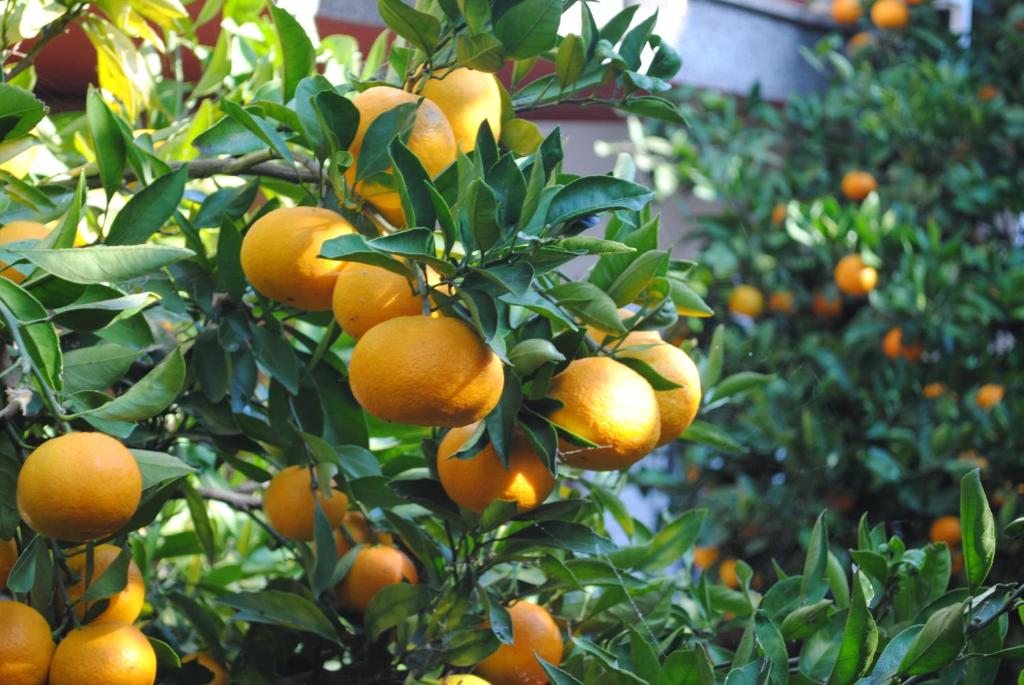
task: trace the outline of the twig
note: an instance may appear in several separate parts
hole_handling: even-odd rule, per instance
[[[4,79],[9,81],[33,64],[34,60],[47,44],[62,34],[69,25],[82,13],[87,5],[83,4],[77,7],[70,9],[58,19],[46,27],[33,45],[24,56],[11,70]]]
[[[205,498],[224,502],[234,507],[245,511],[249,511],[261,507],[261,500],[258,496],[214,488],[201,486],[196,489],[198,493]]]

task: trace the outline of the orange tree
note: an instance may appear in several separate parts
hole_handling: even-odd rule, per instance
[[[721,586],[692,573],[691,550],[708,516],[703,508],[666,516],[651,530],[618,497],[630,466],[680,437],[728,447],[731,432],[696,417],[703,388],[719,402],[771,381],[748,371],[719,380],[725,362],[720,339],[696,363],[657,331],[712,312],[688,284],[693,266],[660,249],[650,190],[634,182],[627,159],[610,175],[576,176],[563,169],[560,133],[544,137],[520,113],[565,102],[599,104],[681,124],[679,110],[657,95],[680,66],[678,56],[629,8],[599,28],[583,4],[581,33],[559,36],[561,0],[378,3],[389,29],[363,57],[343,35],[313,41],[293,15],[263,3],[207,3],[190,14],[174,0],[151,2],[6,3],[3,36],[0,320],[5,398],[0,456],[0,589],[15,601],[0,601],[0,682],[12,685],[307,682],[532,684],[599,683],[921,682],[937,673],[981,683],[1021,650],[1004,646],[1007,627],[1024,591],[1018,583],[984,584],[995,557],[995,523],[976,470],[963,477],[959,532],[943,524],[940,542],[916,550],[863,519],[850,553],[832,549],[824,517],[813,526],[803,559],[778,568],[771,588],[742,561],[730,561]],[[76,20],[97,48],[99,88],[89,92],[84,111],[53,115],[33,94],[35,56]],[[969,587],[950,589],[951,545],[960,541]],[[181,79],[183,50],[202,58],[203,73],[195,84]],[[587,254],[597,259],[584,280],[572,280],[560,267]],[[219,16],[223,28],[213,46],[197,43],[195,29]],[[603,238],[584,233],[604,219]]]
[[[696,91],[679,95],[693,127],[685,130],[662,126],[639,146],[665,192],[681,187],[720,202],[723,210],[703,219],[696,238],[706,243],[691,283],[716,309],[729,307],[733,321],[714,336],[728,353],[776,376],[741,405],[708,397],[714,423],[730,425],[733,445],[687,448],[687,464],[705,470],[699,483],[688,483],[683,466],[676,481],[684,502],[702,495],[721,516],[709,542],[726,542],[733,553],[767,562],[784,548],[798,554],[801,544],[788,512],[801,521],[824,506],[849,529],[864,510],[895,522],[909,539],[926,540],[933,520],[956,513],[956,480],[966,471],[980,466],[1005,524],[1019,515],[1024,469],[1014,417],[1021,412],[1020,283],[1024,277],[1018,217],[1022,209],[1020,100],[1024,37],[1014,19],[1022,9],[1005,2],[976,6],[971,46],[961,46],[932,5],[912,6],[905,31],[874,28],[845,43],[839,35],[830,35],[804,57],[829,76],[824,91],[794,98],[782,108],[763,101],[755,89],[745,101]],[[764,311],[749,311],[748,302],[764,297]],[[1011,565],[999,572],[1015,578],[1020,570]]]

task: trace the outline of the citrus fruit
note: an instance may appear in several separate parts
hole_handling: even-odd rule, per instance
[[[840,24],[853,24],[860,18],[863,12],[862,6],[859,0],[833,0],[831,11],[832,16],[835,21]]]
[[[336,589],[340,605],[347,610],[362,613],[366,610],[374,596],[384,587],[400,583],[404,581],[414,585],[418,583],[418,575],[414,565],[407,555],[393,546],[375,545],[360,549],[349,571]]]
[[[944,395],[948,391],[945,385],[939,382],[932,382],[923,387],[922,395],[927,399],[935,399]]]
[[[595,444],[591,449],[562,441],[563,460],[573,466],[594,470],[618,470],[627,468],[655,448],[660,437],[661,425],[657,399],[653,390],[643,377],[623,364],[609,357],[588,357],[573,361],[551,381],[549,395],[564,405],[550,413],[549,419],[557,425]]]
[[[127,583],[123,590],[107,598],[109,604],[103,612],[91,620],[90,623],[117,622],[131,624],[140,616],[145,599],[145,588],[141,572],[134,561],[130,561],[127,574]],[[86,551],[67,558],[68,567],[75,579],[67,587],[68,598],[73,602],[78,602],[86,591],[87,557]],[[93,553],[93,568],[89,586],[96,582],[121,553],[121,549],[113,545],[105,544],[94,547]],[[93,603],[80,602],[75,605],[75,610],[80,620],[85,617]]]
[[[305,311],[326,311],[331,309],[331,299],[338,272],[345,267],[345,262],[318,258],[323,242],[343,235],[355,233],[355,229],[344,218],[330,210],[311,207],[292,207],[272,210],[253,223],[243,238],[240,255],[241,265],[246,278],[256,291],[273,300]]]
[[[854,170],[845,174],[841,182],[841,189],[843,194],[847,199],[860,202],[865,199],[869,194],[877,189],[877,181],[869,172]]]
[[[652,341],[649,336],[629,333],[619,349],[619,356],[639,360],[645,363],[665,379],[683,387],[654,391],[658,403],[661,425],[657,445],[662,446],[675,441],[692,423],[700,407],[701,395],[700,375],[696,365],[684,351],[677,347],[661,341],[659,337]]]
[[[448,675],[441,680],[439,685],[492,685],[491,683],[477,676],[469,674]]]
[[[994,84],[986,84],[979,89],[978,94],[979,99],[984,102],[992,100],[1000,95],[1000,91]]]
[[[156,656],[153,648],[143,633],[129,624],[112,622],[90,624],[69,632],[56,648],[50,668],[49,685],[153,685],[156,678]]]
[[[22,468],[17,481],[17,505],[22,519],[36,532],[55,539],[82,542],[97,539],[112,534],[128,522],[137,509],[142,493],[142,477],[135,459],[129,450],[117,440],[102,433],[88,432],[73,432],[45,441],[29,455]]]
[[[884,337],[882,345],[885,355],[893,359],[901,357],[909,361],[916,361],[920,359],[923,353],[923,346],[919,343],[915,343],[908,345],[903,344],[902,333],[902,329],[898,326],[889,330]]]
[[[280,534],[288,539],[307,541],[312,540],[314,535],[315,508],[312,477],[308,468],[297,466],[290,466],[283,469],[273,477],[263,496],[263,506],[271,526]],[[348,499],[345,494],[331,486],[330,497],[326,497],[317,486],[316,498],[329,524],[334,528],[342,520],[347,510]]]
[[[383,268],[359,263],[350,263],[338,275],[333,294],[332,307],[336,320],[344,331],[354,338],[359,338],[375,325],[396,317],[422,315],[424,297],[418,293],[416,281]],[[426,278],[431,285],[441,280],[437,273],[428,268]]]
[[[975,399],[976,405],[983,409],[989,409],[1000,403],[1003,399],[1005,390],[1002,385],[989,383],[980,386],[976,393]]]
[[[880,29],[901,29],[905,27],[909,20],[909,11],[907,5],[901,0],[877,0],[871,9],[870,16],[874,25]]]
[[[486,120],[496,140],[500,138],[502,105],[500,87],[494,75],[466,68],[438,71],[424,83],[422,94],[439,107],[450,123],[458,148],[467,153],[475,149],[478,132],[481,125]]]
[[[497,650],[478,664],[475,670],[493,685],[543,685],[548,682],[548,678],[537,657],[557,666],[561,663],[564,646],[562,636],[551,614],[543,607],[528,601],[518,601],[508,607],[513,635],[513,643],[509,645],[501,644]]]
[[[429,318],[421,316],[401,316],[378,324],[360,338],[352,354],[349,370],[351,390],[364,409],[378,418],[412,425],[454,427],[466,425],[483,418],[498,404],[505,381],[501,361],[473,329],[461,321],[450,318]]]
[[[736,286],[729,295],[728,304],[729,311],[734,314],[747,316],[752,318],[756,318],[763,312],[764,306],[764,297],[760,290],[753,286],[740,284]]]
[[[518,434],[514,436],[508,456],[508,470],[503,464],[492,443],[488,442],[480,452],[467,459],[453,456],[473,436],[478,424],[451,429],[440,442],[437,457],[437,467],[439,479],[447,495],[462,508],[481,514],[489,504],[499,499],[515,502],[521,512],[533,509],[544,501],[554,488],[555,479],[525,436]]]
[[[335,531],[334,536],[339,558],[343,556],[355,545],[363,544],[369,541],[372,533],[369,522],[363,514],[357,511],[348,511],[344,516],[339,525],[339,530]]]
[[[772,223],[777,225],[783,223],[787,215],[787,208],[785,204],[779,203],[774,206],[773,208],[771,217]]]
[[[729,558],[722,561],[718,570],[720,582],[724,585],[733,589],[738,589],[740,586],[740,582],[736,572],[737,560]]]
[[[4,540],[0,539],[0,591],[6,587],[6,582],[18,556],[18,550],[16,540]]]
[[[835,268],[834,276],[837,287],[846,294],[856,296],[863,296],[875,288],[877,281],[878,274],[876,269],[865,264],[863,260],[859,254],[849,254],[841,258]]]
[[[813,296],[811,307],[812,312],[816,317],[826,319],[833,319],[838,317],[842,312],[842,300],[838,297],[831,297],[822,292],[818,292]]]
[[[858,32],[851,37],[847,43],[846,48],[847,53],[852,55],[869,46],[873,45],[876,41],[873,35],[867,32]]]
[[[38,222],[17,220],[11,222],[0,228],[0,245],[39,240],[49,235],[51,231],[43,224]],[[34,267],[27,263],[23,263],[18,266],[9,266],[4,262],[0,260],[0,275],[16,283],[22,283]]]
[[[352,101],[360,115],[358,128],[349,149],[354,161],[346,172],[346,180],[362,198],[372,203],[391,224],[398,227],[405,227],[405,218],[399,193],[387,180],[368,178],[356,182],[359,156],[364,138],[371,124],[378,116],[403,104],[420,102],[406,145],[419,160],[430,177],[434,178],[455,161],[457,153],[455,138],[452,128],[441,109],[432,101],[397,88],[385,86],[374,86],[360,93]]]
[[[693,557],[693,564],[697,569],[706,570],[716,563],[720,556],[720,549],[716,546],[698,546],[694,548]]]
[[[45,685],[54,648],[50,627],[45,618],[33,608],[25,604],[8,601],[0,601],[0,683],[7,685]]]
[[[227,685],[229,681],[229,675],[224,666],[209,653],[204,652],[187,655],[182,660],[183,665],[195,661],[210,671],[212,675],[210,679],[201,682],[197,685]]]
[[[935,543],[942,542],[953,548],[961,543],[961,526],[960,519],[955,516],[944,516],[935,520],[930,529],[930,540]]]
[[[795,309],[795,299],[794,294],[790,291],[778,291],[770,294],[768,301],[768,307],[770,311],[781,314],[792,314]]]

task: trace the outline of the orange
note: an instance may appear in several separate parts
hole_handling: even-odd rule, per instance
[[[876,269],[865,264],[863,260],[859,254],[849,254],[840,259],[834,270],[834,277],[836,284],[841,291],[851,296],[863,296],[875,288],[877,281],[878,274]]]
[[[271,526],[280,534],[288,539],[307,541],[312,540],[314,535],[315,507],[313,496],[312,476],[308,468],[296,466],[290,466],[283,469],[273,477],[263,496],[263,506]],[[325,497],[318,486],[316,490],[316,497],[329,524],[334,527],[340,523],[347,511],[348,499],[345,494],[332,487],[330,497]]]
[[[876,42],[874,36],[867,32],[858,32],[849,39],[846,46],[847,53],[852,55],[869,46],[873,45]]]
[[[783,203],[778,203],[773,208],[771,218],[772,223],[777,225],[783,223],[787,215],[787,206]]]
[[[348,573],[336,589],[340,605],[347,610],[361,613],[365,611],[373,598],[382,588],[405,581],[414,585],[418,583],[418,574],[411,560],[400,550],[391,546],[376,545],[360,549]]]
[[[951,555],[951,574],[955,575],[960,573],[963,569],[964,563],[964,556],[962,552],[956,549]]]
[[[627,366],[609,357],[589,357],[574,360],[559,374],[552,379],[549,395],[563,404],[549,415],[549,419],[557,425],[594,443],[596,447],[588,448],[562,441],[563,460],[572,466],[600,471],[625,469],[645,456],[656,447],[662,430],[657,397],[645,379]]]
[[[475,149],[477,135],[480,127],[486,119],[496,140],[500,138],[501,129],[502,101],[500,87],[494,75],[466,68],[436,72],[423,86],[422,94],[439,107],[451,125],[457,146],[466,153]]]
[[[50,234],[51,230],[41,223],[32,221],[19,221],[11,221],[0,229],[0,245],[6,245],[12,243],[26,241],[36,241],[46,237]],[[0,275],[16,283],[22,283],[31,271],[33,267],[29,264],[23,263],[17,267],[9,266],[0,260]]]
[[[421,316],[401,316],[378,324],[361,337],[352,354],[349,371],[351,389],[357,400],[366,411],[381,419],[412,425],[453,427],[466,425],[483,418],[498,404],[505,381],[501,361],[472,328],[463,322],[452,318],[429,318]]]
[[[877,189],[877,182],[873,175],[864,171],[853,170],[845,174],[841,182],[841,189],[844,196],[848,199],[859,202],[866,198],[869,194]]]
[[[437,457],[437,468],[440,481],[447,495],[461,507],[480,514],[493,502],[498,499],[516,502],[520,511],[533,509],[544,501],[554,488],[555,479],[525,436],[515,434],[508,457],[509,468],[504,467],[492,443],[488,443],[480,452],[468,459],[453,456],[472,436],[479,424],[475,424],[451,429],[440,442]]]
[[[17,480],[17,505],[22,519],[39,534],[61,540],[82,542],[109,536],[130,521],[137,508],[142,495],[142,477],[133,455],[117,440],[102,433],[86,432],[73,432],[49,440],[37,447],[25,461]]]
[[[143,607],[146,592],[141,572],[135,562],[131,561],[128,568],[127,583],[124,589],[118,593],[107,598],[109,604],[103,612],[91,620],[90,623],[114,622],[132,624],[139,616]],[[67,588],[68,598],[73,602],[78,602],[86,590],[85,581],[87,570],[87,554],[83,552],[67,558],[68,567],[75,579]],[[105,544],[95,547],[93,554],[93,567],[90,585],[100,578],[122,551],[114,545]],[[89,607],[85,602],[75,604],[75,610],[80,620],[84,618]]]
[[[45,618],[33,608],[25,604],[7,601],[0,601],[0,682],[4,685],[45,685],[54,648],[50,627]]]
[[[692,423],[698,412],[702,395],[699,372],[695,364],[685,352],[677,347],[660,341],[660,335],[654,345],[648,336],[636,332],[628,334],[618,352],[621,357],[637,359],[645,363],[664,378],[683,387],[655,392],[661,421],[658,446],[666,445],[676,440]]]
[[[4,589],[11,570],[16,562],[18,555],[18,550],[16,540],[4,540],[0,539],[0,590]]]
[[[537,656],[556,666],[560,665],[564,648],[561,632],[550,613],[543,607],[528,601],[518,601],[508,607],[513,634],[513,643],[509,645],[501,644],[498,649],[478,664],[475,670],[484,678],[494,685],[543,685],[548,683],[548,677],[538,661]]]
[[[957,456],[957,459],[971,464],[975,467],[984,470],[989,468],[989,461],[975,449],[971,449],[960,452]]]
[[[1000,95],[1000,90],[992,84],[986,84],[979,89],[978,96],[981,101],[989,101]]]
[[[331,299],[338,272],[345,267],[345,262],[318,258],[323,242],[343,235],[355,233],[355,229],[339,215],[329,210],[311,207],[278,208],[259,218],[248,230],[242,242],[240,257],[243,272],[256,291],[273,300],[305,311],[326,311],[331,309]]]
[[[422,313],[424,297],[416,292],[417,284],[401,275],[380,267],[357,263],[350,263],[338,275],[333,292],[332,306],[335,318],[344,332],[358,339],[374,326],[384,321],[400,316],[414,316]]]
[[[734,314],[747,316],[752,318],[756,318],[763,312],[764,306],[764,297],[760,290],[753,286],[740,284],[736,286],[732,291],[728,300],[728,310]]]
[[[399,193],[388,182],[375,179],[364,179],[356,184],[359,155],[364,137],[370,125],[378,116],[402,104],[419,102],[422,98],[398,88],[383,86],[374,86],[360,93],[352,101],[360,115],[359,125],[349,149],[353,162],[345,174],[347,181],[362,198],[372,203],[391,224],[398,227],[405,227],[405,218]],[[431,99],[423,98],[418,108],[410,134],[406,143],[411,152],[417,157],[430,177],[434,178],[455,161],[457,153],[456,142],[452,128],[441,109]]]
[[[343,528],[345,533],[340,529],[335,531],[334,536],[339,558],[343,556],[356,544],[363,544],[371,540],[371,531],[369,522],[363,514],[357,511],[350,511],[345,513],[338,527]]]
[[[196,661],[212,673],[212,678],[197,685],[228,685],[229,679],[229,675],[225,667],[214,658],[210,653],[203,652],[188,655],[182,659],[182,663],[184,664]]]
[[[826,319],[833,319],[839,317],[842,312],[842,300],[838,297],[833,298],[822,292],[817,292],[812,299],[811,311],[816,317]]]
[[[831,11],[832,16],[835,21],[840,24],[853,24],[862,16],[863,9],[859,0],[833,0]]]
[[[880,29],[901,29],[905,27],[909,20],[909,10],[906,4],[901,0],[877,0],[871,9],[870,13],[873,24]]]
[[[694,547],[693,558],[693,566],[701,570],[705,570],[714,565],[720,556],[720,551],[718,547],[713,545],[705,547],[700,546]]]
[[[883,339],[883,352],[890,358],[894,359],[901,356],[909,361],[916,361],[920,359],[923,353],[923,346],[919,343],[915,343],[908,345],[904,345],[902,341],[902,329],[899,327],[894,327],[887,332]]]
[[[729,558],[722,561],[718,568],[720,582],[729,588],[736,589],[740,588],[740,582],[736,572],[737,560]]]
[[[942,396],[948,391],[944,384],[937,382],[932,382],[923,387],[922,395],[927,399],[935,399]]]
[[[975,401],[978,407],[987,410],[999,404],[1003,399],[1005,391],[1003,385],[993,384],[983,384],[978,390],[975,396]]]
[[[935,520],[930,529],[930,540],[935,543],[942,542],[951,547],[955,547],[959,545],[961,541],[961,526],[960,519],[955,516],[944,516]]]
[[[54,653],[50,672],[49,685],[153,685],[156,678],[156,656],[153,648],[143,633],[131,625],[123,623],[95,623],[71,631],[61,642]]]
[[[770,311],[781,314],[792,314],[795,309],[795,299],[794,294],[790,291],[778,291],[770,294],[768,301],[768,307]]]
[[[440,681],[439,685],[492,685],[491,683],[477,676],[469,674],[448,675]]]

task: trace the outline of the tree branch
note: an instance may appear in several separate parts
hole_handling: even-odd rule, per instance
[[[31,66],[38,55],[50,42],[62,34],[74,20],[80,16],[86,6],[84,4],[69,10],[59,18],[44,29],[36,41],[21,60],[10,70],[5,79],[7,81],[11,80],[23,71]]]
[[[257,496],[231,491],[208,487],[198,487],[197,492],[205,498],[224,502],[235,508],[245,511],[249,511],[261,507],[261,499]]]

